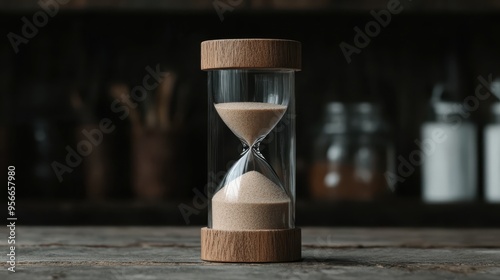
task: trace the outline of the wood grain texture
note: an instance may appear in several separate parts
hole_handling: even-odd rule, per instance
[[[259,230],[237,231],[220,230],[210,229],[205,227],[201,229],[201,259],[208,261],[223,262],[287,262],[300,260],[301,256],[301,230],[297,228],[293,229],[275,230]]]
[[[225,263],[205,262],[200,259],[200,227],[30,227],[20,225],[17,229],[17,273],[8,273],[6,262],[0,262],[0,280],[45,280],[49,279],[70,280],[102,279],[117,280],[138,280],[233,279],[289,279],[293,280],[342,279],[370,280],[375,279],[486,279],[497,280],[500,273],[500,229],[455,229],[395,228],[302,228],[302,262],[292,262],[258,264],[252,263]],[[5,237],[0,242],[0,251],[7,253],[9,246]],[[0,227],[0,235],[8,237],[8,227]]]
[[[292,69],[297,71],[301,69],[301,43],[296,41],[277,39],[233,39],[229,40],[215,40],[205,41],[201,43],[201,70],[227,69]]]

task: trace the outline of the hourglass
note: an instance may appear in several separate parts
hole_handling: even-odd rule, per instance
[[[209,182],[207,191],[209,198],[209,212],[208,227],[202,229],[202,244],[201,259],[209,261],[234,262],[275,262],[299,260],[301,255],[301,244],[300,229],[294,227],[295,181],[295,133],[294,110],[294,72],[300,69],[300,43],[295,41],[268,39],[205,40],[202,44],[202,70],[208,70],[209,92]]]

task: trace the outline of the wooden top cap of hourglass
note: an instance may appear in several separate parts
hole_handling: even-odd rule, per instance
[[[230,39],[226,40],[215,40],[205,41],[201,43],[201,70],[230,69],[290,69],[299,71],[301,68],[301,43],[297,41],[277,39]]]

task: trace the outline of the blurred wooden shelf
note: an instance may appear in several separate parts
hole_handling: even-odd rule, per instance
[[[472,203],[443,204],[429,205],[416,200],[395,199],[386,201],[362,202],[326,202],[298,201],[296,209],[296,226],[354,226],[385,227],[500,227],[500,220],[497,215],[500,211],[500,204],[489,204],[480,202]],[[193,206],[191,201],[175,202],[171,201],[150,203],[146,202],[117,201],[107,202],[90,202],[24,201],[20,200],[16,207],[19,222],[25,225],[187,225],[179,209],[179,205],[183,203],[188,206]],[[207,209],[203,209],[197,214],[189,215],[190,225],[207,225]]]
[[[379,10],[387,8],[388,0],[311,0],[313,1],[303,0],[288,1],[282,0],[272,0],[268,1],[260,0],[241,0],[239,1],[234,1],[234,8],[240,12],[256,11],[271,12],[279,11],[292,12],[366,12],[372,10]],[[214,3],[218,2],[225,3],[231,3],[226,0],[179,0],[159,1],[149,0],[145,1],[141,0],[73,0],[62,6],[62,9],[69,10],[98,10],[135,11],[188,12],[211,12],[215,13]],[[465,0],[447,1],[449,0],[420,0],[416,1],[408,0],[400,0],[401,5],[405,8],[405,12],[444,13],[494,13],[500,11],[500,1],[490,0],[479,0],[475,1]],[[0,2],[0,12],[11,11],[17,11],[40,10],[37,0],[5,0]]]

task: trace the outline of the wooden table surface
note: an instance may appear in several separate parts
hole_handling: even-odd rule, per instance
[[[417,229],[361,228],[303,228],[303,260],[299,262],[266,264],[232,264],[203,262],[199,259],[200,251],[199,228],[189,227],[27,227],[19,226],[16,230],[17,261],[15,273],[7,272],[7,262],[1,261],[0,279],[152,279],[360,279],[500,279],[500,229]],[[6,227],[0,230],[0,248],[4,261],[8,252]]]

